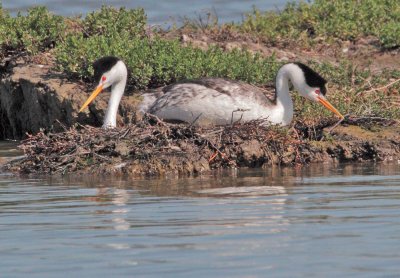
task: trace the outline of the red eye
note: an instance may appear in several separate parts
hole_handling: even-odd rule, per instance
[[[315,89],[315,94],[320,95],[320,90],[318,88],[316,91]]]
[[[104,75],[101,79],[103,82],[106,81],[106,77]]]

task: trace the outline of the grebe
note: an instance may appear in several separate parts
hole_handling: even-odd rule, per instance
[[[143,93],[143,100],[139,106],[139,111],[153,114],[161,119],[169,121],[179,121],[201,125],[226,125],[238,121],[246,122],[251,120],[264,119],[273,124],[288,125],[293,119],[293,103],[289,91],[289,80],[295,88],[304,98],[320,103],[343,119],[342,114],[325,99],[326,89],[326,80],[306,65],[299,63],[289,63],[282,66],[277,73],[275,96],[274,100],[270,100],[259,88],[242,82],[219,78],[204,78],[188,81],[180,82],[160,88],[158,94],[150,93]],[[115,57],[108,56],[95,61],[93,65],[95,79],[98,83],[97,87],[80,109],[80,113],[91,103],[100,92],[111,86],[111,94],[103,125],[104,129],[116,127],[116,121],[119,103],[124,92],[127,80],[127,69],[123,61]]]

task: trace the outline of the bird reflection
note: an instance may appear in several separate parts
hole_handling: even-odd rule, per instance
[[[130,226],[126,218],[127,218],[127,214],[129,213],[129,209],[127,205],[130,196],[129,195],[128,191],[125,189],[114,189],[112,202],[117,208],[113,209],[112,212],[115,216],[112,220],[114,224],[114,229],[117,230],[128,230]]]

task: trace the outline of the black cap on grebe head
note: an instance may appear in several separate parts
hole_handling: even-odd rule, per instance
[[[286,76],[286,83],[289,79],[293,85],[295,89],[299,94],[308,99],[320,103],[343,119],[343,115],[334,107],[328,101],[325,97],[326,91],[326,80],[322,77],[316,72],[307,66],[301,63],[295,62],[297,63],[289,63],[281,67],[282,68],[278,71],[277,82],[277,91],[280,87],[282,91],[285,87],[281,85]],[[286,89],[288,93],[288,88],[286,88]]]
[[[300,67],[300,68],[303,72],[305,77],[305,81],[309,87],[315,87],[320,88],[320,90],[321,94],[325,96],[326,94],[326,88],[325,86],[327,82],[324,78],[312,69],[309,67],[301,63],[297,62],[293,64],[295,64]]]
[[[90,96],[82,106],[80,112],[88,106],[96,97],[99,93],[106,89],[110,87],[112,88],[111,99],[118,99],[118,104],[123,93],[126,85],[128,72],[126,66],[123,61],[116,57],[111,56],[107,56],[99,59],[93,63],[94,73],[94,77],[98,84],[95,89]]]
[[[103,74],[111,70],[118,62],[118,61],[122,61],[118,58],[113,56],[105,56],[107,57],[103,57],[97,60],[93,63],[94,75],[94,80],[98,83]]]

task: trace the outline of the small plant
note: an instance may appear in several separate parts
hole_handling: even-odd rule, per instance
[[[108,37],[112,37],[117,34],[123,37],[128,37],[133,38],[145,36],[145,29],[147,21],[146,15],[143,9],[126,9],[124,8],[116,9],[112,7],[102,6],[100,10],[88,14],[83,21],[84,32],[86,36],[91,36],[100,35]]]
[[[56,44],[65,34],[66,28],[63,17],[51,14],[45,7],[36,7],[28,10],[28,14],[25,16],[20,13],[15,18],[10,17],[8,13],[1,9],[0,24],[1,22],[0,33],[0,42],[3,47],[4,48],[20,50],[25,50],[29,53],[37,53],[39,50],[47,48]]]
[[[400,15],[398,21],[393,21],[386,24],[383,27],[379,32],[378,30],[379,38],[380,40],[385,47],[390,48],[395,48],[400,46]],[[399,12],[400,14],[400,10],[399,8]]]

